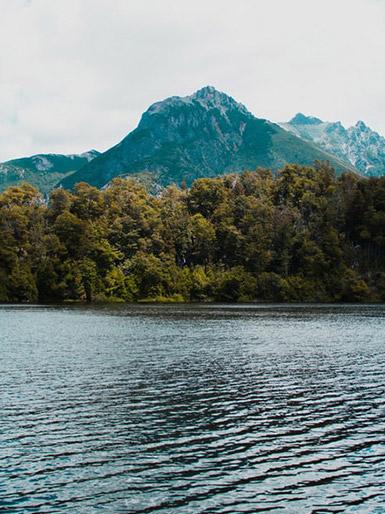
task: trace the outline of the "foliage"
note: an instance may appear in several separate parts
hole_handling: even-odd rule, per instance
[[[287,166],[275,175],[264,170],[195,181],[190,189],[170,186],[156,196],[149,194],[141,184],[133,180],[116,179],[102,191],[81,182],[72,193],[62,189],[53,190],[47,203],[35,188],[28,184],[10,187],[0,195],[0,302],[125,301],[213,301],[236,302],[260,301],[283,302],[348,302],[385,301],[385,178],[364,179],[348,173],[337,177],[328,165],[317,163],[315,167]]]

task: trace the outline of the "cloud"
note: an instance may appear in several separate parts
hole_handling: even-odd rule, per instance
[[[196,0],[192,2],[176,0],[67,0],[63,2],[48,0],[0,0],[0,160],[40,152],[75,152],[94,147],[103,150],[116,143],[137,124],[141,113],[153,102],[171,95],[185,95],[206,84],[211,84],[231,94],[258,116],[278,121],[285,120],[299,111],[350,124],[361,118],[374,128],[385,133],[385,106],[382,100],[385,87],[385,69],[382,62],[385,49],[385,3],[377,0],[238,0]]]

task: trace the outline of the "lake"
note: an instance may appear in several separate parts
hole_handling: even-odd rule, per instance
[[[146,513],[185,514],[278,512],[298,514],[334,512],[385,513],[385,306],[348,306],[146,305],[66,307],[0,306],[0,513]]]

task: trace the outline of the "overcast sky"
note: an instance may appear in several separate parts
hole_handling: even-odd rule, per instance
[[[246,105],[255,115],[275,121],[287,120],[299,111],[328,120],[340,120],[348,126],[361,119],[385,135],[385,0],[0,0],[0,160],[42,152],[73,153],[93,148],[104,150],[115,144],[137,125],[141,113],[153,102],[172,95],[186,95],[207,84],[213,85]]]

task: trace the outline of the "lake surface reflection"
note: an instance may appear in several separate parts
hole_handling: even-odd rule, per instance
[[[177,514],[282,512],[295,514],[335,512],[385,513],[385,306],[256,306],[182,305],[159,306],[136,306],[62,307],[0,307],[0,513],[154,513]]]

